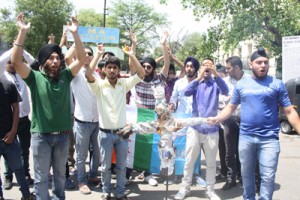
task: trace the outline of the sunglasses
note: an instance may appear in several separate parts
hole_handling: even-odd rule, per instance
[[[91,52],[87,52],[85,53],[89,55],[87,56],[93,56],[93,53]]]
[[[143,67],[144,68],[148,70],[152,69],[152,66],[150,65],[144,65],[146,64],[142,65]]]

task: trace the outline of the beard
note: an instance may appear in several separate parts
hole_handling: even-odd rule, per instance
[[[150,74],[144,77],[143,81],[147,82],[151,82],[153,80],[154,76],[154,69]]]
[[[268,69],[265,74],[261,74],[258,72],[254,70],[252,70],[252,72],[255,78],[259,79],[263,79],[267,76],[268,72]]]
[[[56,71],[49,70],[51,69],[47,66],[44,66],[44,71],[47,77],[51,80],[55,82],[58,82],[60,78],[60,74],[61,68],[60,68]]]
[[[193,78],[197,72],[193,72],[195,73],[186,73],[186,76],[189,78]]]

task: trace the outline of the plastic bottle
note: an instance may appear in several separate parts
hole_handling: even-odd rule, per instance
[[[160,168],[162,172],[163,176],[164,175],[168,174],[166,175],[171,176],[173,174],[174,166],[175,156],[174,149],[171,147],[166,146],[159,151],[161,151],[160,154],[161,164]]]

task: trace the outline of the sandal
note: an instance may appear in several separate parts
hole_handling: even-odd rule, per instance
[[[82,194],[86,195],[91,194],[91,191],[87,185],[83,184],[84,185],[79,185],[79,190],[81,193]]]

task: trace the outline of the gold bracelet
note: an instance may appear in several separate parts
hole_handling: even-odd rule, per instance
[[[18,44],[19,43],[14,43],[14,45],[20,47],[24,48],[24,45]]]

